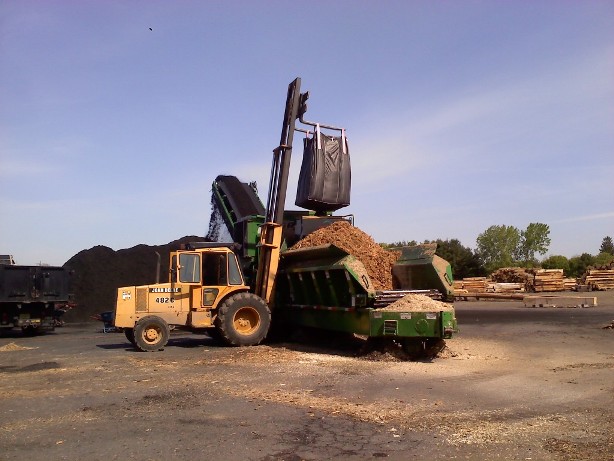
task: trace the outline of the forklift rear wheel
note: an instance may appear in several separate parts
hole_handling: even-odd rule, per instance
[[[146,352],[150,352],[159,350],[163,350],[167,343],[170,335],[170,330],[167,323],[161,318],[154,316],[149,316],[141,319],[137,322],[134,330],[135,346],[140,350]]]
[[[135,337],[134,328],[125,328],[124,331],[126,337],[131,344],[135,346],[136,344]]]
[[[216,326],[223,339],[227,344],[235,346],[250,346],[259,344],[267,335],[271,321],[271,316],[270,311],[265,301],[261,298],[253,294],[244,292],[233,296],[224,301],[220,307]]]

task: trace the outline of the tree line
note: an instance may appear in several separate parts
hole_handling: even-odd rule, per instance
[[[450,262],[455,279],[486,276],[498,269],[504,267],[515,267],[557,269],[563,269],[565,276],[570,277],[580,277],[588,267],[607,265],[614,261],[614,246],[613,239],[609,236],[604,237],[598,251],[595,255],[587,253],[570,258],[560,255],[556,255],[540,260],[537,255],[546,255],[551,242],[549,225],[541,223],[530,223],[524,231],[516,227],[504,225],[493,225],[477,236],[475,250],[464,246],[456,239],[426,241],[422,243],[437,243],[436,254]],[[416,245],[417,241],[404,241],[381,245],[386,248],[391,248],[408,245]]]

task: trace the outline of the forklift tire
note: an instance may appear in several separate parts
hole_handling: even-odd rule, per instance
[[[224,341],[223,337],[218,327],[214,327],[212,328],[208,328],[206,332],[206,334],[210,337],[215,341],[219,343],[223,343]]]
[[[163,350],[169,340],[170,330],[168,324],[161,318],[154,316],[148,316],[139,320],[136,324],[134,331],[135,345],[138,350],[145,352],[151,352],[161,350]]]
[[[226,344],[234,346],[252,346],[261,343],[266,337],[270,327],[271,321],[271,313],[266,303],[263,299],[252,293],[243,292],[230,297],[223,302],[219,309],[216,327],[222,338]]]
[[[124,333],[129,342],[134,346],[136,346],[134,328],[125,328],[124,331]]]

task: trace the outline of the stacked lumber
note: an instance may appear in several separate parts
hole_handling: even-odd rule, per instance
[[[606,269],[602,270],[598,269],[592,269],[590,267],[582,277],[582,283],[588,285],[593,290],[607,290],[614,289],[614,269]]]
[[[502,283],[518,283],[525,284],[530,277],[525,268],[515,267],[509,267],[505,268],[501,268],[495,271],[491,274],[491,278],[493,282]]]
[[[563,283],[565,291],[571,291],[576,290],[577,284],[577,280],[574,278],[563,278]]]
[[[453,289],[455,294],[457,295],[467,293],[467,291],[463,286],[462,280],[454,280],[453,285]]]
[[[565,287],[563,281],[564,277],[563,273],[563,269],[528,269],[527,272],[533,275],[532,281],[530,279],[528,287],[531,291],[538,292],[543,292],[564,291]]]
[[[513,283],[509,282],[507,283],[501,282],[496,283],[492,283],[488,284],[487,291],[497,293],[520,293],[525,291],[525,283]]]
[[[454,286],[455,292],[467,292],[474,293],[476,292],[481,293],[486,291],[488,285],[488,281],[486,277],[469,277],[454,282]]]

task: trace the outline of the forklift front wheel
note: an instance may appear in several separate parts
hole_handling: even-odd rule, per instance
[[[259,344],[266,336],[269,330],[271,321],[271,316],[269,308],[263,299],[253,294],[244,292],[233,296],[227,299],[220,307],[217,322],[217,328],[222,337],[227,344],[235,346],[250,346]]]
[[[167,343],[170,335],[170,330],[168,324],[161,318],[154,316],[148,316],[139,320],[136,324],[134,331],[135,345],[140,351],[149,352],[160,350],[163,350]]]

